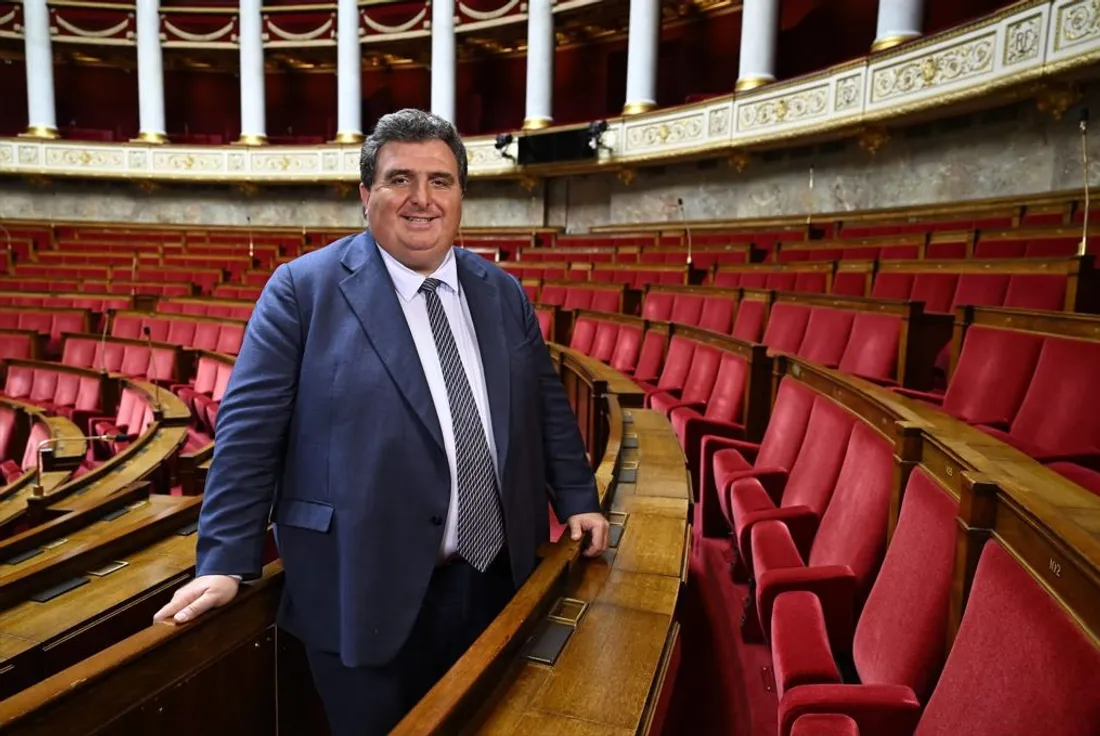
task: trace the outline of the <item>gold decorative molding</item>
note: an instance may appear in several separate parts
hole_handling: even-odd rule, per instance
[[[875,155],[890,139],[889,133],[885,129],[877,127],[870,127],[861,131],[858,137],[858,142],[860,147],[872,155]]]
[[[739,150],[733,152],[727,159],[727,165],[738,173],[743,172],[750,162],[751,158],[747,151]]]
[[[972,104],[975,98],[1016,99],[1028,94],[1053,115],[1063,114],[1075,98],[1063,78],[1100,63],[1100,0],[1026,0],[960,27],[792,80],[773,82],[752,90],[609,119],[599,156],[593,161],[538,167],[539,176],[554,176],[673,162],[689,157],[727,158],[736,169],[742,154],[758,146],[774,147],[810,136],[860,135],[864,149],[880,149],[879,133],[861,132],[897,126],[918,113],[922,118]],[[233,183],[325,184],[358,182],[358,143],[338,141],[318,146],[275,146],[251,139],[225,146],[149,145],[145,143],[105,143],[56,140],[56,131],[32,130],[29,136],[0,139],[0,175]],[[470,173],[473,178],[520,178],[526,171],[495,148],[495,135],[465,138]]]
[[[529,118],[525,118],[522,124],[522,130],[538,130],[550,127],[553,122],[551,118],[543,117],[533,117]]]
[[[875,40],[870,47],[870,52],[873,54],[895,47],[920,37],[920,33],[898,33],[896,34],[891,34]]]
[[[1060,120],[1066,111],[1082,99],[1082,93],[1076,86],[1067,84],[1045,84],[1039,87],[1036,97],[1036,106],[1042,112],[1050,114],[1053,119]]]
[[[337,144],[346,145],[360,145],[365,138],[362,132],[338,132],[332,142]]]
[[[46,140],[55,140],[60,138],[59,132],[56,128],[42,125],[31,125],[22,133],[18,136],[22,138],[32,138]]]
[[[142,131],[134,139],[130,139],[132,143],[143,143],[153,145],[163,145],[169,142],[165,133]]]
[[[620,168],[616,173],[618,180],[626,186],[630,186],[636,178],[636,170],[632,168]]]
[[[532,176],[529,174],[525,174],[519,178],[519,185],[524,188],[522,189],[529,194],[534,191],[539,184],[539,178],[536,176]]]
[[[734,88],[735,92],[747,92],[775,82],[774,76],[765,76],[759,75],[757,76],[748,76],[739,78],[736,82]]]
[[[242,133],[238,140],[236,141],[236,145],[247,146],[263,146],[267,145],[267,135],[251,134]]]
[[[637,115],[649,112],[656,108],[656,104],[651,102],[627,102],[622,109],[622,116],[628,116]]]

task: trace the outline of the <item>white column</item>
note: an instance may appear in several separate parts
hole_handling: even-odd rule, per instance
[[[337,31],[338,53],[337,66],[338,100],[338,122],[335,143],[358,143],[362,140],[361,101],[361,66],[359,12],[356,0],[338,0]]]
[[[240,58],[241,127],[240,144],[251,145],[261,145],[266,143],[265,88],[263,38],[261,8],[261,0],[240,0],[238,29]]]
[[[735,87],[736,91],[749,90],[775,81],[775,64],[779,14],[779,0],[744,0],[742,11],[742,24],[740,45],[739,74]]]
[[[166,143],[163,66],[160,33],[159,0],[136,0],[136,14],[140,129],[137,141],[152,143]]]
[[[56,119],[53,74],[53,64],[49,14],[46,0],[23,0],[23,17],[25,48],[25,61],[27,80],[28,126],[23,136],[43,138],[58,138]]]
[[[455,9],[455,0],[431,0],[431,112],[453,123],[455,122],[455,70],[456,60],[454,23]]]
[[[900,44],[922,35],[924,11],[924,0],[879,0],[876,38],[871,48],[872,52],[880,51]]]
[[[656,107],[657,64],[660,23],[660,0],[631,0],[629,14],[626,98],[623,110],[624,116],[645,112]]]
[[[537,129],[549,126],[553,122],[552,109],[555,37],[551,0],[528,0],[527,49],[526,103],[523,129]]]

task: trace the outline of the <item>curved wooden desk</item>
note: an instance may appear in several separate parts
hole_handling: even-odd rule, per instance
[[[675,646],[677,630],[673,617],[687,559],[689,486],[682,456],[666,420],[648,411],[621,409],[620,399],[630,402],[636,391],[605,365],[567,361],[562,364],[563,380],[572,381],[608,429],[601,452],[593,456],[602,502],[613,518],[615,547],[598,560],[581,559],[580,544],[567,540],[545,546],[540,566],[490,628],[399,727],[398,732],[421,733],[459,729],[494,733],[517,721],[536,728],[559,726],[579,717],[602,724],[609,733],[643,731],[654,711],[666,667]],[[248,586],[232,604],[189,626],[152,626],[0,702],[0,728],[9,733],[145,733],[200,729],[207,718],[191,706],[197,696],[233,727],[252,733],[273,732],[277,724],[287,733],[325,733],[310,695],[312,687],[298,647],[272,625],[283,580],[279,561],[267,565],[263,579]],[[607,384],[624,388],[623,397],[606,389]]]

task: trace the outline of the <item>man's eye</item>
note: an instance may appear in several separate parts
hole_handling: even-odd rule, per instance
[[[408,178],[403,176],[398,176],[391,178],[390,183],[393,185],[402,186],[408,184]]]

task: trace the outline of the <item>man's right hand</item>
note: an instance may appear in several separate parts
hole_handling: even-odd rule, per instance
[[[154,623],[185,623],[196,619],[208,610],[222,606],[231,601],[236,595],[240,584],[237,578],[226,575],[208,575],[198,577],[176,591],[171,601],[154,614]]]

